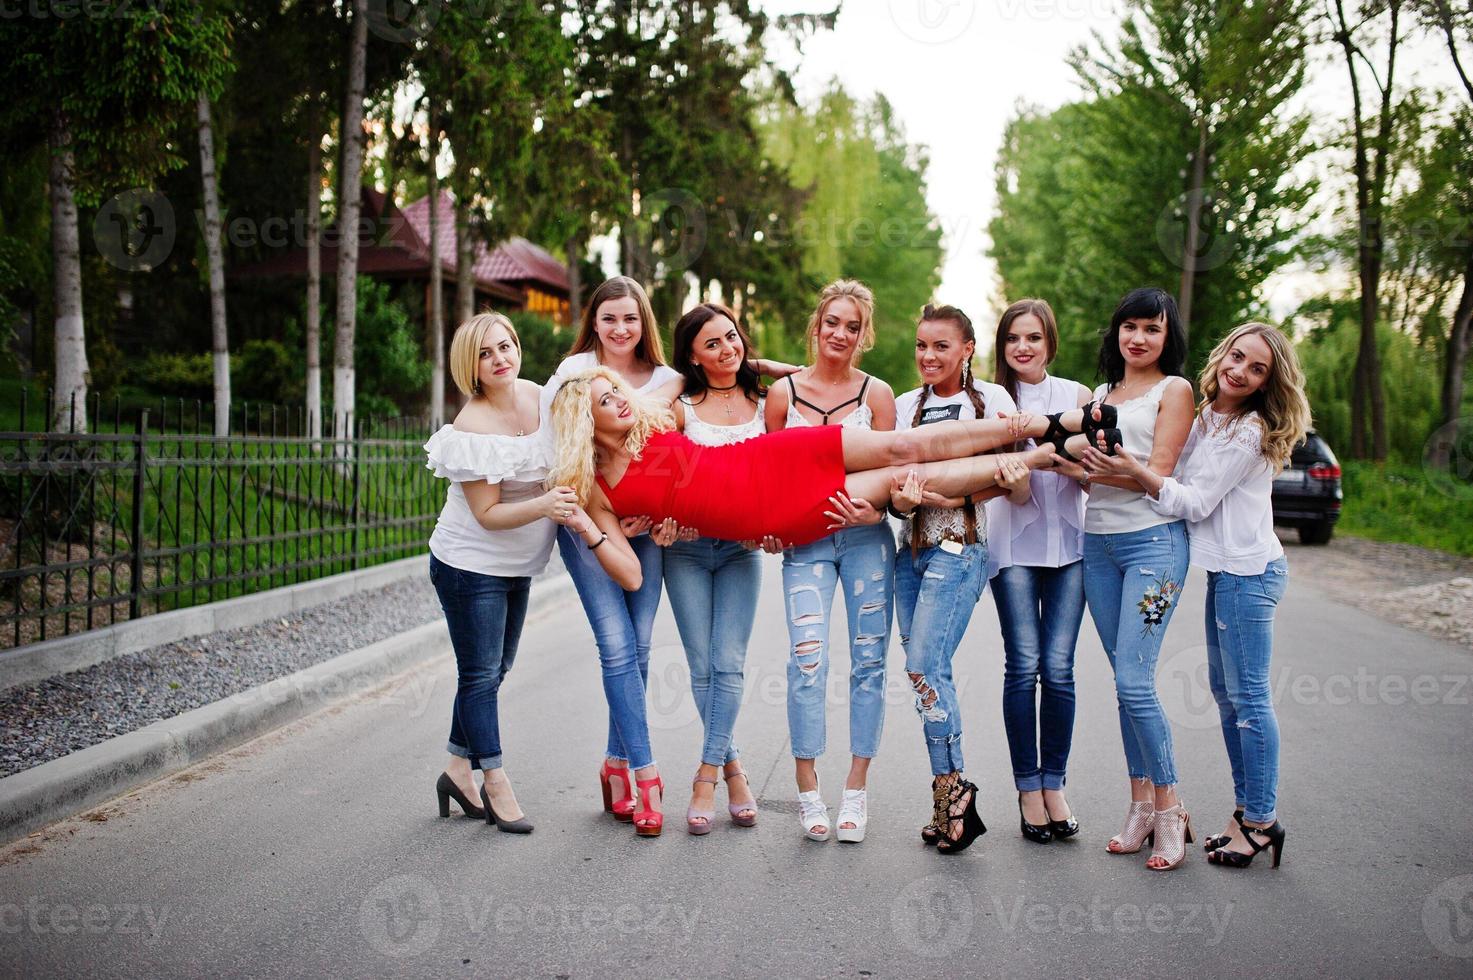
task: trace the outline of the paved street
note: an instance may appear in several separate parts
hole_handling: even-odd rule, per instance
[[[1284,747],[1281,810],[1290,832],[1282,870],[1210,868],[1196,846],[1186,867],[1165,875],[1103,849],[1124,815],[1127,795],[1110,673],[1088,618],[1077,655],[1079,706],[1069,792],[1084,829],[1076,840],[1039,847],[1020,838],[1000,711],[1001,645],[992,597],[984,596],[957,661],[969,767],[990,832],[965,855],[945,858],[922,846],[915,833],[929,811],[929,770],[895,642],[883,750],[872,771],[870,836],[861,846],[806,842],[798,829],[784,708],[786,640],[777,560],[768,563],[738,737],[763,808],[757,829],[734,828],[721,816],[709,837],[687,837],[682,819],[700,735],[668,606],[657,625],[650,694],[655,746],[669,788],[665,837],[645,841],[601,812],[595,778],[607,719],[588,627],[574,604],[530,622],[501,709],[508,765],[536,833],[520,839],[461,818],[438,820],[431,788],[442,759],[454,673],[449,661],[436,664],[0,852],[0,972],[9,976],[542,976],[546,977],[787,976],[1469,976],[1473,971],[1473,686],[1467,650],[1386,623],[1317,593],[1304,550],[1291,548],[1292,587],[1280,609],[1275,674]],[[1194,572],[1166,639],[1162,670],[1186,801],[1200,834],[1218,831],[1232,808],[1231,783],[1203,668],[1202,577]],[[847,653],[839,652],[831,679],[828,756],[819,763],[827,800],[836,807],[847,762]]]

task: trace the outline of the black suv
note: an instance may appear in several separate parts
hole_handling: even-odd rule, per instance
[[[1272,502],[1275,524],[1296,527],[1302,544],[1325,544],[1329,542],[1342,505],[1341,468],[1335,456],[1323,439],[1312,431],[1293,451],[1290,464],[1275,478],[1272,491]]]

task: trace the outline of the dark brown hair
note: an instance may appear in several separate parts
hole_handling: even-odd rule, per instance
[[[747,396],[754,402],[766,392],[750,362],[756,355],[751,340],[735,313],[722,304],[704,303],[690,309],[676,324],[673,337],[674,353],[673,367],[684,377],[684,393],[688,398],[703,394],[710,385],[703,368],[691,362],[695,340],[706,324],[715,317],[724,316],[734,325],[743,346],[743,357],[736,374],[736,382]]]
[[[625,276],[616,276],[604,281],[594,290],[583,313],[579,331],[567,355],[599,350],[600,343],[595,327],[597,311],[607,301],[628,297],[633,298],[638,306],[641,323],[641,337],[636,348],[636,355],[640,361],[656,366],[665,364],[663,347],[650,302],[644,288],[635,280]]]
[[[1045,365],[1052,363],[1057,354],[1059,340],[1056,318],[1050,306],[1044,299],[1026,298],[1015,302],[1006,309],[999,321],[994,346],[995,372],[994,381],[1005,389],[1016,404],[1018,397],[1018,375],[1006,361],[1005,348],[1007,337],[1012,324],[1022,316],[1032,314],[1041,322],[1047,351]]]

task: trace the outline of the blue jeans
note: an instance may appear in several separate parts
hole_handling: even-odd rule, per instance
[[[1177,783],[1170,728],[1157,694],[1155,675],[1161,644],[1185,580],[1189,556],[1185,523],[1180,520],[1131,532],[1111,534],[1086,533],[1084,547],[1084,586],[1087,604],[1115,676],[1118,709],[1127,768],[1131,779],[1148,779],[1158,787]]]
[[[797,759],[816,759],[826,748],[825,705],[829,659],[829,621],[835,589],[843,582],[850,641],[850,749],[853,756],[872,758],[878,751],[884,716],[885,660],[893,612],[893,572],[895,545],[887,523],[849,528],[810,544],[788,549],[784,554],[783,579],[791,647],[787,670],[787,704],[792,752]]]
[[[1075,714],[1074,660],[1076,643],[1084,611],[1084,562],[1076,561],[1058,568],[1014,565],[1000,570],[991,583],[1002,631],[1005,654],[1002,708],[1017,791],[1059,790],[1065,785]]]
[[[457,664],[457,690],[453,705],[448,752],[467,759],[473,768],[492,769],[502,767],[502,749],[499,737],[498,690],[514,661],[527,610],[531,578],[527,577],[501,577],[462,570],[443,563],[431,554],[429,574],[444,613]]]
[[[688,663],[693,697],[704,727],[701,762],[718,767],[739,757],[739,752],[733,743],[733,732],[743,693],[743,669],[761,587],[761,552],[749,550],[737,543],[704,537],[694,541],[677,541],[665,550],[664,579]]]
[[[645,695],[652,630],[661,595],[663,550],[646,534],[628,540],[640,562],[643,575],[641,589],[627,593],[606,574],[597,558],[577,535],[560,526],[558,533],[559,551],[587,615],[598,650],[604,690],[610,712],[607,757],[624,761],[637,770],[654,764],[648,729]]]
[[[1275,610],[1288,585],[1288,565],[1282,556],[1269,564],[1261,575],[1244,576],[1214,572],[1208,574],[1205,623],[1206,628],[1209,683],[1220,712],[1222,731],[1232,771],[1236,805],[1243,809],[1246,821],[1265,823],[1275,821],[1279,757],[1279,728],[1271,697],[1270,667]]]
[[[916,708],[922,719],[933,776],[963,771],[962,722],[952,671],[952,661],[986,581],[987,552],[985,544],[964,545],[960,554],[954,554],[938,546],[925,548],[913,555],[908,548],[897,554],[895,570],[896,609],[901,643],[905,652],[905,667],[916,696]]]

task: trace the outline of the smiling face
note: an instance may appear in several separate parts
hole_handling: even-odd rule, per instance
[[[594,329],[605,356],[620,358],[633,355],[643,335],[643,325],[638,301],[632,295],[605,300],[597,309],[594,319]]]
[[[1271,378],[1273,369],[1273,352],[1268,343],[1258,334],[1245,333],[1232,342],[1217,368],[1216,379],[1218,386],[1217,402],[1220,408],[1231,410],[1262,389]]]
[[[1018,316],[1009,324],[1003,347],[1004,362],[1018,375],[1019,379],[1030,384],[1035,384],[1042,380],[1049,360],[1049,351],[1044,325],[1038,316],[1031,313],[1025,313]]]
[[[1160,359],[1166,343],[1166,319],[1163,313],[1155,317],[1128,318],[1120,323],[1118,345],[1127,368],[1146,369],[1156,364]]]
[[[496,323],[488,327],[481,339],[477,357],[477,377],[482,391],[515,384],[521,363],[521,354],[513,338],[503,325]]]
[[[744,344],[735,324],[725,316],[718,314],[710,318],[701,328],[693,340],[691,351],[691,363],[704,371],[708,379],[715,378],[729,379],[735,375],[746,355]]]
[[[590,391],[591,408],[595,432],[600,434],[622,436],[633,426],[635,419],[627,394],[604,378],[598,377],[592,381]]]
[[[917,367],[923,384],[946,390],[960,385],[962,364],[970,359],[975,349],[975,343],[966,339],[960,327],[952,320],[924,320],[918,325],[915,352]]]
[[[858,355],[863,329],[862,313],[857,302],[847,296],[841,296],[829,301],[820,317],[817,332],[817,352],[819,357],[828,357],[851,364]]]

